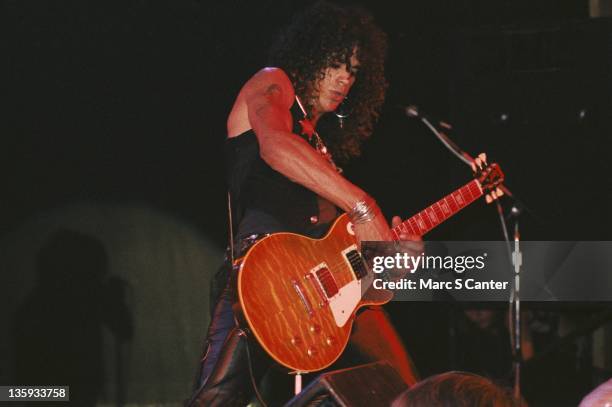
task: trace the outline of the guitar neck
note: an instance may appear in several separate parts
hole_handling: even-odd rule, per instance
[[[405,233],[422,236],[472,203],[483,195],[483,191],[478,180],[475,179],[431,205],[392,229],[393,236],[395,240],[399,240],[400,233]]]

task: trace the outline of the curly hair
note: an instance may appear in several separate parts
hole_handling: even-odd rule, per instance
[[[418,383],[403,393],[392,403],[392,407],[526,407],[524,400],[517,400],[513,398],[511,391],[507,388],[499,386],[487,378],[466,372],[454,371],[432,376]]]
[[[304,102],[308,111],[312,112],[312,102],[316,96],[314,84],[325,76],[325,69],[344,63],[349,67],[352,54],[355,50],[360,63],[357,79],[348,96],[347,101],[350,106],[350,116],[346,119],[342,130],[337,124],[332,125],[330,120],[321,120],[319,127],[323,130],[321,134],[335,158],[343,164],[353,157],[359,156],[362,142],[370,137],[384,101],[387,84],[384,74],[384,66],[387,49],[387,39],[385,33],[375,24],[371,15],[360,7],[340,7],[320,0],[310,8],[298,15],[279,37],[270,52],[270,64],[284,70],[291,80],[296,93]]]

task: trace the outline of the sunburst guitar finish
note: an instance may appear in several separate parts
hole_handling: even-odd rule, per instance
[[[251,331],[268,354],[280,364],[294,371],[303,373],[321,370],[332,364],[340,356],[347,344],[356,311],[362,306],[383,304],[393,299],[390,291],[369,289],[374,278],[358,251],[357,241],[347,214],[340,216],[322,239],[313,239],[293,233],[275,233],[257,242],[240,261],[237,283],[240,307]],[[491,164],[474,180],[392,229],[393,235],[397,240],[402,232],[421,236],[484,194],[485,190],[496,187],[504,178],[497,164]]]

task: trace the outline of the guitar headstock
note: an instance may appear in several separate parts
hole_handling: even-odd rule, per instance
[[[498,164],[494,163],[488,164],[486,160],[486,153],[481,153],[478,157],[473,160],[472,167],[475,178],[478,179],[486,199],[486,203],[490,203],[503,195],[503,191],[499,186],[504,180],[504,175]]]

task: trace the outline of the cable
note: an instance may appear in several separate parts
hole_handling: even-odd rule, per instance
[[[246,332],[242,329],[238,328],[239,332],[238,335],[242,337],[246,342],[246,347],[250,378],[252,386],[254,390],[256,397],[259,402],[263,407],[267,407],[267,405],[264,401],[259,391],[254,375],[249,343],[248,338]]]

